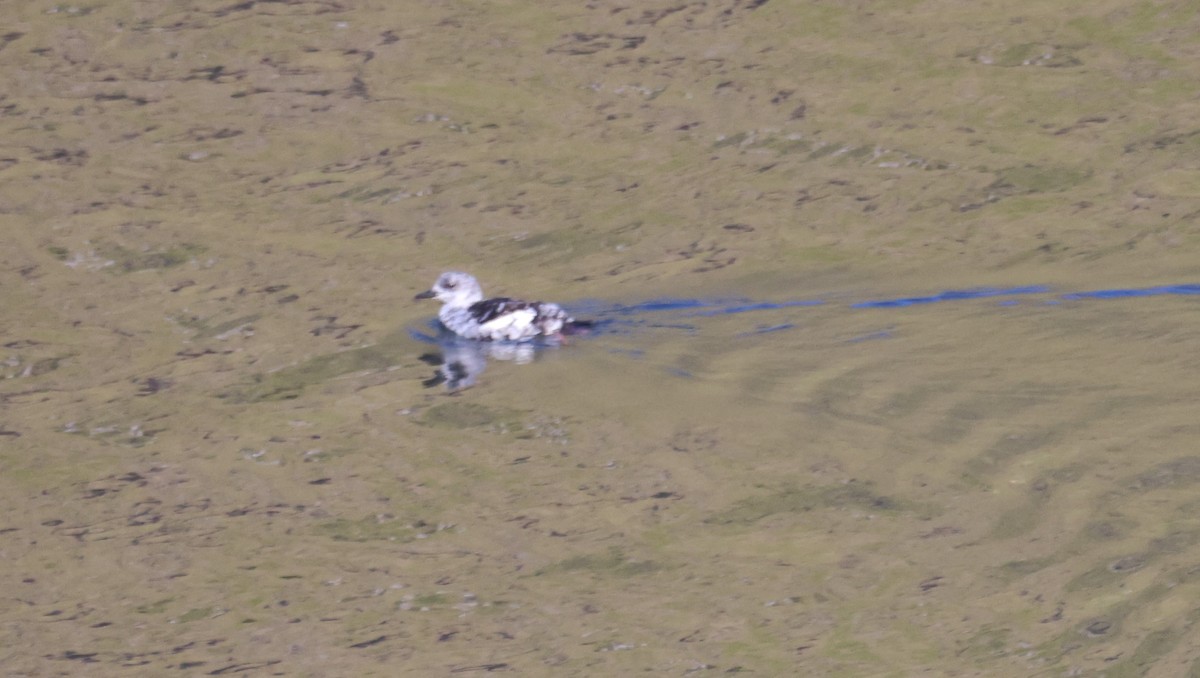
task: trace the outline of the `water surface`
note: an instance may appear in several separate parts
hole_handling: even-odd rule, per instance
[[[671,675],[1126,675],[1195,673],[1197,428],[1197,196],[1193,7],[1165,4],[1027,2],[992,7],[960,2],[461,3],[152,3],[122,0],[90,5],[20,4],[0,37],[0,133],[0,314],[0,568],[9,604],[0,607],[0,662],[7,675]],[[408,301],[445,269],[470,269],[491,293],[560,300],[603,321],[599,333],[526,358],[492,359],[468,390],[427,387],[430,307]]]

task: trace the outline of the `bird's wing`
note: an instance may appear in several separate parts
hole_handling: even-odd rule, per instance
[[[535,308],[528,306],[512,309],[485,322],[480,325],[481,335],[499,338],[518,339],[536,334],[537,330],[533,327],[537,312]]]
[[[482,325],[508,313],[530,307],[534,305],[527,302],[502,297],[484,300],[472,304],[468,309],[470,314],[478,323]]]

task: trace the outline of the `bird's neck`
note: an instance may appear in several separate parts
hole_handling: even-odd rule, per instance
[[[445,302],[444,307],[449,308],[467,308],[483,299],[482,294],[478,293],[473,294],[466,294],[457,296]]]

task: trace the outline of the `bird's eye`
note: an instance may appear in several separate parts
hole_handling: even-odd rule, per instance
[[[444,283],[444,287],[448,289],[452,289],[456,287],[456,282],[452,281],[448,281]]]

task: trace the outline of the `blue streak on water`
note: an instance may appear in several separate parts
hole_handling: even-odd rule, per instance
[[[596,300],[581,300],[569,305],[576,317],[592,319],[594,323],[591,334],[629,334],[645,328],[681,330],[691,334],[699,333],[701,327],[688,323],[653,322],[639,316],[652,313],[683,312],[682,317],[707,317],[765,311],[771,311],[827,305],[823,299],[790,300],[773,302],[756,302],[745,298],[709,299],[659,298],[637,303],[612,305]],[[989,287],[946,291],[929,295],[870,300],[849,304],[850,309],[898,308],[943,302],[1028,295],[1050,294],[1050,288],[1044,284],[1001,288]],[[1200,295],[1200,284],[1180,284],[1140,288],[1116,288],[1066,293],[1042,299],[1044,305],[1058,305],[1065,301],[1132,298],[1166,295]],[[428,344],[446,343],[445,331],[435,318],[427,324],[432,333],[411,328],[407,331],[413,339]],[[794,329],[795,324],[786,322],[772,325],[762,325],[738,335],[744,337]],[[853,338],[850,342],[889,338],[892,334],[890,329]],[[996,302],[1002,306],[1018,305],[1019,301],[1007,297]]]
[[[610,312],[623,315],[640,313],[670,311],[709,307],[721,303],[716,301],[707,301],[696,299],[657,299],[631,305],[614,307]]]
[[[716,300],[686,299],[656,299],[627,305],[608,305],[595,301],[578,302],[569,305],[568,309],[575,317],[593,320],[592,334],[628,334],[639,328],[675,329],[695,333],[698,329],[695,325],[686,323],[663,323],[653,322],[639,316],[646,314],[710,307],[723,302]]]
[[[636,359],[644,358],[646,353],[645,350],[639,349],[610,349],[609,351],[615,354],[624,355]]]
[[[690,299],[675,298],[652,300],[636,304],[616,306],[598,315],[620,315],[626,324],[640,324],[645,327],[680,329],[693,333],[700,331],[698,327],[684,324],[639,323],[625,319],[641,313],[683,311],[682,317],[705,317],[818,306],[827,304],[823,299],[813,299],[770,302],[757,302],[746,299]],[[1015,306],[1021,302],[1010,297],[1051,294],[1051,289],[1043,284],[1000,288],[986,287],[943,291],[932,295],[869,300],[850,304],[849,308],[858,309],[902,308],[912,306],[954,301],[996,298],[999,306]],[[1044,304],[1054,305],[1065,301],[1141,297],[1161,295],[1200,295],[1200,284],[1182,284],[1130,289],[1109,289],[1068,293],[1042,300]],[[763,325],[736,336],[745,337],[796,328],[792,322],[772,325]],[[850,342],[889,338],[893,335],[890,329],[853,338]]]
[[[866,301],[852,304],[850,308],[884,308],[905,307],[915,305],[941,302],[1002,296],[1034,294],[1046,293],[1050,290],[1047,286],[1032,286],[1005,288],[982,288],[963,290],[949,290],[933,295],[928,296]]]
[[[678,329],[693,333],[698,331],[698,327],[692,324],[682,323],[648,323],[647,326],[650,327],[664,329]]]
[[[795,307],[807,307],[823,305],[824,300],[795,300],[797,301],[775,302],[745,303],[736,306],[696,312],[688,315],[695,316],[710,316],[741,313],[764,310],[778,310]]]
[[[1200,294],[1200,284],[1177,285],[1161,286],[1146,288],[1098,290],[1065,294],[1061,298],[1067,300],[1125,298],[1164,295],[1195,295]]]
[[[682,330],[688,333],[694,333],[699,329],[696,325],[685,323],[652,322],[644,319],[624,319],[598,318],[593,321],[594,325],[588,334],[592,335],[605,334],[631,334],[641,329],[649,328],[656,329],[667,329]]]
[[[582,314],[591,309],[593,316],[635,316],[639,314],[675,311],[693,311],[683,317],[706,317],[793,308],[822,306],[828,303],[821,299],[812,299],[771,302],[755,302],[744,298],[730,299],[674,299],[655,299],[634,304],[604,308],[599,303],[578,305]],[[1052,291],[1045,284],[1002,288],[989,287],[944,291],[933,295],[870,300],[849,304],[852,309],[895,308],[943,302],[1028,295],[1048,294]],[[1144,288],[1108,289],[1061,294],[1058,299],[1048,299],[1043,302],[1052,305],[1060,300],[1106,299],[1170,295],[1200,295],[1200,284],[1182,284]],[[1017,300],[1005,299],[998,302],[999,305],[1017,305]],[[691,326],[676,326],[693,330]],[[630,322],[615,320],[601,322]]]
[[[769,333],[788,329],[792,329],[796,326],[792,323],[786,323],[770,326],[761,326],[753,330],[739,334],[742,337]]]
[[[890,338],[894,335],[891,329],[886,329],[858,336],[847,340],[848,343],[856,343],[873,340]]]

